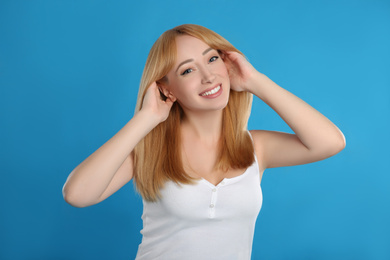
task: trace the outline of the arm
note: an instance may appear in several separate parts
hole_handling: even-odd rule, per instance
[[[226,62],[231,80],[231,88],[237,91],[247,91],[255,95],[262,100],[274,110],[288,124],[295,134],[291,134],[272,131],[252,131],[256,149],[261,156],[259,161],[264,169],[274,167],[288,166],[309,163],[327,158],[341,151],[345,146],[345,139],[343,134],[332,122],[319,112],[296,96],[279,86],[266,76],[254,69],[252,65],[242,56],[237,53],[229,52],[227,55],[227,62]]]
[[[133,158],[132,151],[139,141],[145,136],[156,126],[167,118],[170,109],[173,103],[172,99],[168,98],[165,102],[161,100],[159,91],[155,82],[149,88],[145,96],[142,108],[123,128],[73,170],[67,179],[63,189],[63,195],[65,200],[70,204],[77,207],[86,207],[97,203],[107,198],[133,178]]]

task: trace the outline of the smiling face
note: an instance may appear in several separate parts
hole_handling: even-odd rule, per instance
[[[217,110],[223,109],[227,104],[229,98],[230,86],[229,76],[225,64],[217,50],[213,49],[202,41],[194,37],[186,35],[176,37],[177,55],[176,61],[173,67],[166,76],[167,82],[164,87],[176,97],[178,102],[181,106],[185,113],[190,111],[195,112]]]

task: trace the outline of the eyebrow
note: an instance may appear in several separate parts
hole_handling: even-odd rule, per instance
[[[176,70],[176,73],[180,67],[185,64],[191,62],[195,60],[193,59],[188,59],[184,61],[179,64]],[[211,48],[206,49],[202,54],[203,56],[209,52],[209,51],[214,50],[214,49],[210,47]]]
[[[213,48],[209,47],[211,48],[206,49],[202,54],[203,55],[207,54],[209,51],[213,50]]]

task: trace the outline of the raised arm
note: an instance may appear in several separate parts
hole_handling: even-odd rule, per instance
[[[132,151],[139,141],[150,132],[153,128],[166,119],[174,100],[169,98],[165,101],[161,100],[159,91],[156,83],[153,83],[146,92],[142,108],[123,128],[104,144],[75,168],[69,175],[63,188],[63,195],[66,202],[76,207],[84,207],[96,204],[105,199],[111,195],[133,178],[133,158]]]
[[[302,100],[296,96],[279,86],[266,76],[258,71],[240,54],[233,52],[227,52],[225,60],[228,68],[231,81],[231,88],[237,91],[247,91],[255,95],[268,105],[288,124],[295,134],[261,130],[251,131],[255,142],[255,146],[257,153],[260,157],[259,162],[264,169],[268,168],[303,164],[321,160],[329,157],[341,151],[345,146],[345,139],[343,134],[332,122],[319,112]]]

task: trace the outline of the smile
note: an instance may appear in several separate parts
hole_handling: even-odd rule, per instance
[[[201,93],[200,96],[204,96],[203,97],[215,94],[216,93],[221,89],[221,85],[218,85],[218,86],[208,91]]]

